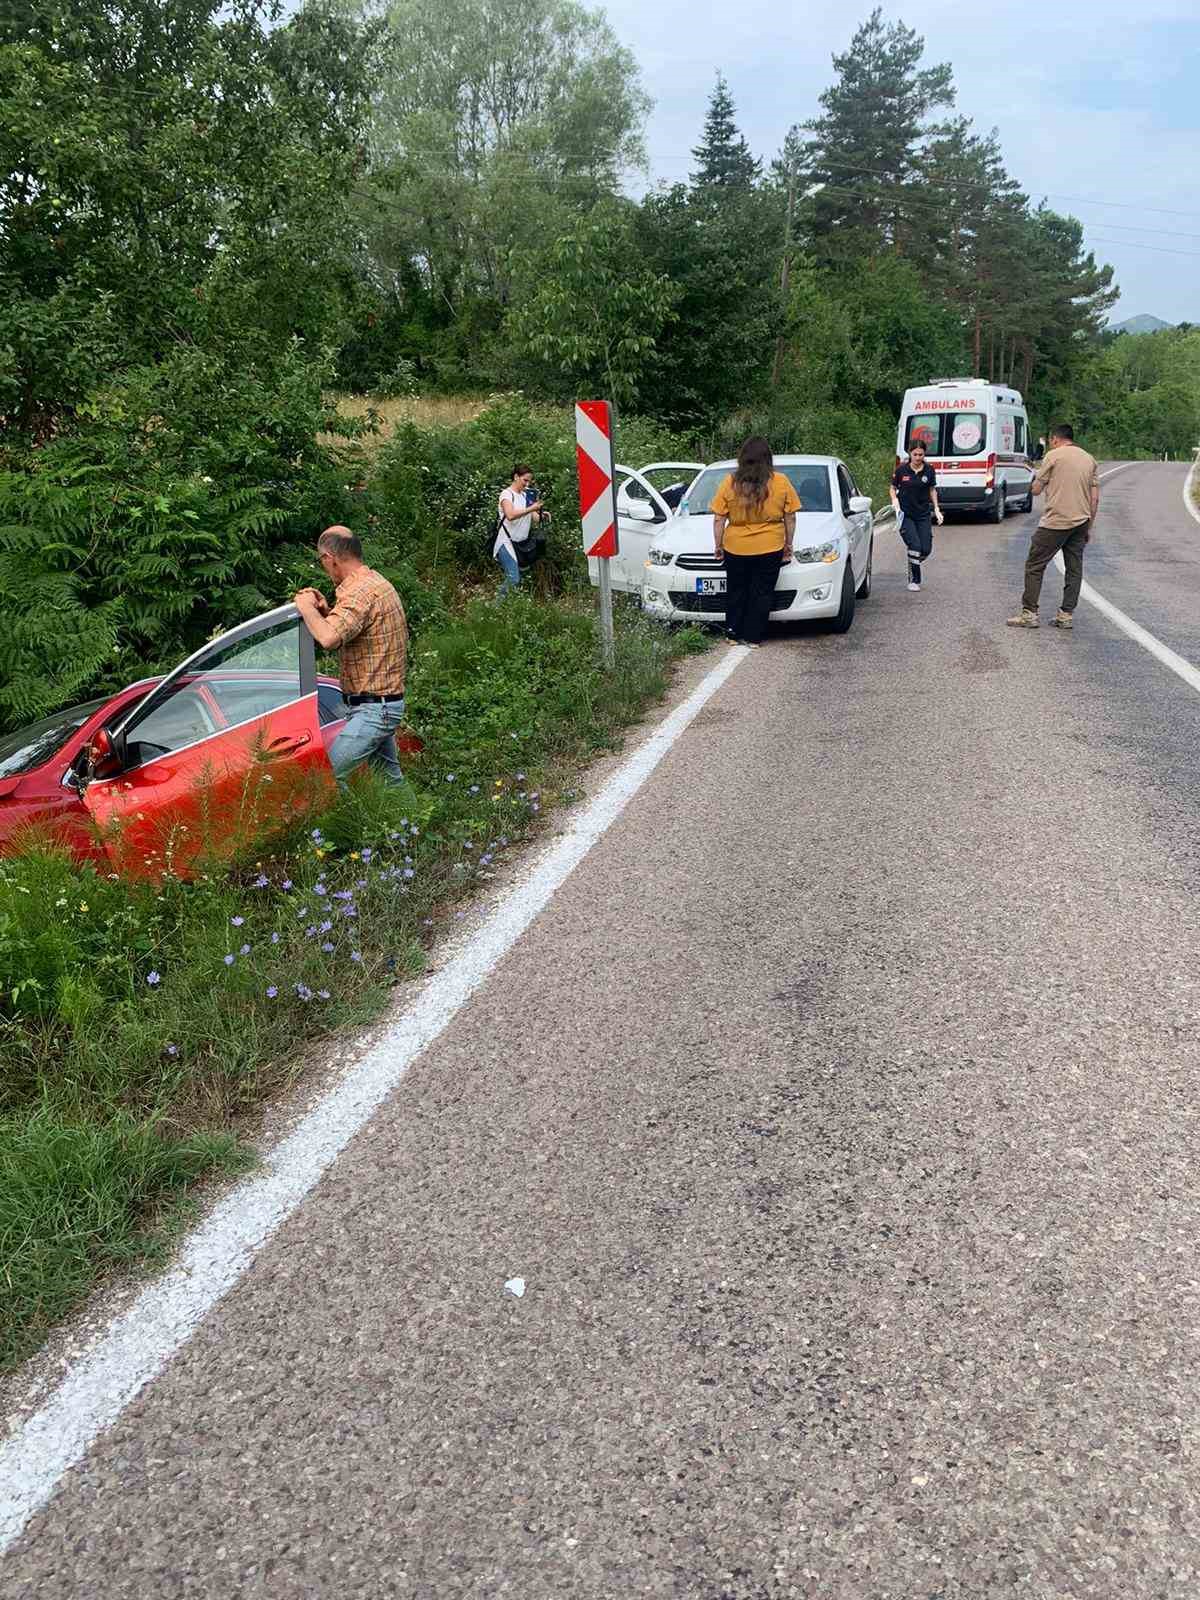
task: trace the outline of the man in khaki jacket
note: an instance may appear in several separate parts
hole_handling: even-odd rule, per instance
[[[1045,495],[1045,510],[1032,539],[1026,563],[1021,612],[1007,619],[1008,626],[1035,628],[1039,626],[1038,607],[1045,568],[1061,549],[1065,567],[1064,597],[1054,625],[1070,630],[1081,587],[1083,572],[1083,554],[1099,504],[1099,485],[1097,463],[1088,453],[1075,445],[1072,426],[1062,423],[1051,430],[1048,450],[1039,466],[1032,488],[1034,496]]]

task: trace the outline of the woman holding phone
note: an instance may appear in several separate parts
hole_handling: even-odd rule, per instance
[[[724,559],[726,575],[726,635],[730,642],[761,647],[773,601],[776,580],[781,566],[791,562],[796,515],[802,504],[789,478],[775,471],[769,442],[759,435],[746,438],[738,454],[736,469],[723,480],[711,505],[715,553]]]

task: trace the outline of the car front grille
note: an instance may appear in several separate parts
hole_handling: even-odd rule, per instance
[[[675,563],[677,567],[686,570],[706,572],[721,572],[725,569],[723,559],[713,554],[688,553],[678,556]]]
[[[669,599],[674,609],[685,612],[699,612],[715,614],[723,614],[726,609],[726,596],[722,594],[712,595],[700,595],[690,592],[670,591]],[[788,609],[792,606],[796,597],[796,590],[781,591],[775,590],[772,600],[771,611],[776,612]]]

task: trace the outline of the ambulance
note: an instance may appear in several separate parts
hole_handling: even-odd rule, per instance
[[[897,465],[906,458],[914,442],[924,442],[928,461],[936,471],[939,502],[944,511],[974,511],[999,524],[1010,510],[1031,510],[1034,468],[1030,458],[1029,422],[1021,394],[1014,389],[976,378],[937,378],[922,387],[910,388],[904,396],[897,434]]]

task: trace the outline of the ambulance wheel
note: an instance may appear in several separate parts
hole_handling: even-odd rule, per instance
[[[1007,498],[1005,485],[1001,484],[997,490],[994,503],[988,512],[987,520],[995,524],[999,524],[1003,522],[1007,513]]]

